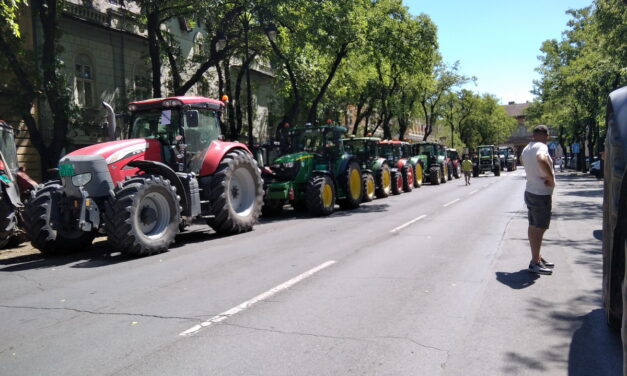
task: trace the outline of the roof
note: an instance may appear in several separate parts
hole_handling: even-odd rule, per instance
[[[378,142],[382,140],[381,139],[377,137],[352,137],[348,138],[345,138],[341,139],[345,142],[348,141],[374,141]]]
[[[383,144],[401,144],[399,145],[409,144],[408,142],[395,140],[381,140],[380,143]]]
[[[503,106],[509,116],[516,117],[525,116],[525,115],[524,111],[532,104],[530,103],[514,103],[510,102],[510,104],[506,105]]]

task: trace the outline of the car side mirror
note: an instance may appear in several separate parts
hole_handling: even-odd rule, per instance
[[[187,127],[193,128],[197,128],[199,125],[199,114],[197,110],[190,110],[186,112],[185,113],[186,123]]]

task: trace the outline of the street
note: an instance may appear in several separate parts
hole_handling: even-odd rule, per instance
[[[315,218],[287,209],[279,218],[262,218],[252,232],[228,237],[217,236],[205,225],[180,235],[170,252],[137,259],[123,257],[100,238],[86,251],[55,259],[30,254],[0,260],[0,375],[486,375],[616,375],[622,373],[622,349],[619,335],[607,328],[601,304],[602,256],[601,252],[602,182],[582,173],[559,172],[551,226],[545,237],[543,256],[556,264],[553,276],[537,276],[527,271],[530,256],[523,196],[525,181],[523,168],[494,177],[491,173],[474,179],[468,187],[461,178],[439,186],[424,185],[412,192],[370,202],[353,211],[338,211],[329,217]]]

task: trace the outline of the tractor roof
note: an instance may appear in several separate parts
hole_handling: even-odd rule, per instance
[[[182,105],[190,105],[194,107],[206,108],[214,110],[221,111],[225,106],[223,102],[218,100],[204,97],[178,96],[179,97],[156,98],[139,101],[129,102],[129,109],[135,110],[142,109],[150,109],[172,107],[176,107]]]
[[[382,140],[378,143],[385,144],[402,145],[410,144],[408,142],[395,140]]]
[[[353,137],[349,138],[343,138],[342,140],[346,142],[347,141],[372,141],[377,142],[381,141],[381,139],[377,137]]]
[[[293,131],[298,130],[330,130],[339,131],[343,133],[347,131],[347,128],[341,126],[331,125],[322,125],[318,126],[300,126],[289,129]]]
[[[480,145],[476,147],[479,149],[480,148],[495,148],[495,146],[493,145]]]

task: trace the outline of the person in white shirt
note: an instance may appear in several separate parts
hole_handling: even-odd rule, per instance
[[[544,233],[549,227],[551,217],[552,195],[555,185],[555,177],[552,160],[546,144],[549,136],[547,126],[539,125],[533,129],[533,139],[524,149],[521,155],[526,174],[526,188],[524,197],[528,210],[528,217],[529,221],[528,234],[532,257],[528,270],[533,273],[551,275],[554,265],[543,258],[540,251]]]

